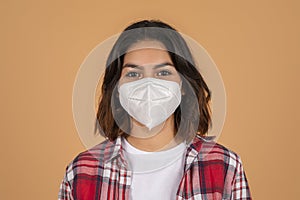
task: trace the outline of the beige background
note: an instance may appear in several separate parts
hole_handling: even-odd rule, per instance
[[[85,150],[77,134],[72,117],[72,89],[77,70],[85,57],[96,45],[110,36],[119,32],[133,21],[145,18],[155,18],[163,20],[173,25],[180,31],[194,38],[206,48],[218,66],[223,78],[227,92],[228,104],[227,116],[220,142],[238,153],[242,158],[254,199],[291,199],[296,200],[300,194],[299,135],[300,113],[299,98],[300,85],[297,79],[300,73],[300,61],[299,57],[300,47],[300,4],[298,0],[212,0],[196,0],[176,1],[172,0],[132,1],[101,1],[15,0],[5,1],[0,2],[0,20],[1,30],[0,35],[1,53],[0,83],[1,91],[1,131],[0,199],[57,199],[59,185],[64,174],[65,166],[80,152]]]

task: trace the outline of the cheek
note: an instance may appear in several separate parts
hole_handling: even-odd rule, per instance
[[[181,82],[182,81],[180,76],[179,75],[178,73],[177,76],[176,76],[174,81],[180,84]]]
[[[121,72],[121,75],[119,81],[119,85],[123,84],[125,82],[124,78],[126,74],[127,73],[125,69],[124,68]]]
[[[172,75],[169,77],[167,77],[168,80],[176,82],[179,84],[181,83],[181,78],[178,72],[176,71],[174,71]]]

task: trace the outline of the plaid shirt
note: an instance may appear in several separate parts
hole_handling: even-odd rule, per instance
[[[187,148],[185,159],[184,174],[177,189],[176,200],[183,200],[247,200],[251,199],[249,188],[244,170],[239,156],[233,152],[218,144],[205,141],[201,136],[196,136]],[[130,187],[133,173],[127,169],[128,164],[124,157],[124,151],[121,145],[121,136],[114,141],[106,140],[89,150],[79,154],[67,167],[65,176],[61,184],[59,194],[58,200],[130,200]]]

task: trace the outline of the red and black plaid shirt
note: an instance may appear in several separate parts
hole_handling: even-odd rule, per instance
[[[213,200],[247,200],[251,199],[249,188],[243,167],[239,156],[233,152],[218,144],[206,141],[199,136],[196,136],[187,148],[185,159],[184,173],[179,185],[176,196],[176,200]],[[130,188],[132,176],[132,172],[128,170],[121,145],[121,139],[120,137],[113,141],[105,141],[97,145],[93,148],[78,155],[67,167],[65,176],[61,184],[59,194],[59,200],[130,200]]]

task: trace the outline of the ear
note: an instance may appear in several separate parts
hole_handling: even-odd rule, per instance
[[[180,87],[181,91],[181,95],[184,96],[185,94],[185,90],[184,90],[182,81],[181,80]]]
[[[183,88],[181,88],[181,95],[184,96],[185,94],[185,92]]]

